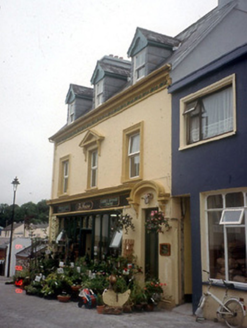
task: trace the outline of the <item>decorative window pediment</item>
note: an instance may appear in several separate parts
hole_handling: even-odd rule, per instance
[[[103,136],[96,131],[92,130],[89,130],[84,137],[82,141],[81,141],[79,145],[83,150],[83,152],[85,156],[85,162],[87,159],[87,151],[93,148],[97,148],[98,150],[98,154],[100,157],[101,143],[104,139],[104,136]]]

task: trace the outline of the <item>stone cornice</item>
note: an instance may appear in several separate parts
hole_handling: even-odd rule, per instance
[[[127,109],[131,106],[160,91],[168,87],[172,83],[169,76],[170,66],[168,64],[156,70],[133,85],[112,97],[100,106],[96,108],[79,118],[74,123],[67,126],[48,139],[51,141],[57,143],[61,143],[88,129],[112,116],[116,115],[120,112]]]

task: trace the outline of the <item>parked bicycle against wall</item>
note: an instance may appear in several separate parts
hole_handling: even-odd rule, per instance
[[[222,301],[218,298],[210,291],[213,281],[209,276],[209,272],[205,270],[202,270],[208,274],[208,282],[209,282],[207,290],[202,296],[199,302],[198,307],[195,313],[197,322],[198,321],[203,318],[203,309],[205,302],[208,297],[212,297],[217,303],[218,301],[219,306],[216,312],[218,318],[223,319],[228,327],[232,328],[236,328],[241,327],[243,321],[246,314],[246,309],[243,303],[243,299],[239,298],[232,297],[228,298],[228,290],[230,287],[234,287],[234,283],[228,283],[223,280],[223,283],[225,287],[225,294]]]

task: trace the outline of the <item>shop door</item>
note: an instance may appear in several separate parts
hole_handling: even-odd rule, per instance
[[[156,232],[147,233],[147,228],[145,231],[145,271],[146,279],[158,278],[158,233]],[[156,208],[154,209],[150,209],[145,211],[145,218],[150,215],[151,211],[153,210],[157,210]]]
[[[80,256],[82,256],[82,257],[87,255],[90,256],[91,254],[92,235],[92,230],[88,229],[82,229],[81,232],[81,243]]]

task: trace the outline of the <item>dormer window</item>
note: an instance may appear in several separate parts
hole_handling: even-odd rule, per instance
[[[68,104],[68,124],[72,124],[70,123],[74,122],[75,118],[75,102],[71,102],[73,103]]]
[[[101,79],[95,86],[95,107],[96,107],[100,106],[103,102],[103,79]]]
[[[137,81],[145,76],[145,50],[143,50],[137,54],[134,58],[134,67],[135,81]]]

